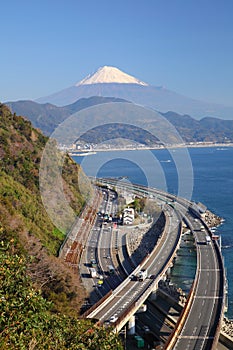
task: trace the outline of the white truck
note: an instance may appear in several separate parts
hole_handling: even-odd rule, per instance
[[[144,281],[147,277],[147,270],[140,270],[138,273],[137,277],[138,281]]]
[[[91,267],[89,270],[90,272],[90,276],[93,278],[97,277],[97,273],[95,269],[96,268]]]

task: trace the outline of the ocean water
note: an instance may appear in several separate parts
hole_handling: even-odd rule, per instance
[[[208,147],[206,148],[172,149],[168,150],[146,150],[124,151],[99,152],[96,154],[83,157],[74,157],[74,160],[82,166],[87,175],[99,177],[126,177],[130,182],[158,188],[204,204],[207,208],[221,217],[225,220],[223,224],[217,228],[217,233],[222,237],[222,251],[224,258],[228,281],[228,311],[227,316],[233,320],[233,147]]]

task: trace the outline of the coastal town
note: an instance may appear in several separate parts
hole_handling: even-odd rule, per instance
[[[141,150],[160,150],[164,149],[187,148],[210,147],[222,148],[223,149],[227,147],[233,147],[233,143],[229,142],[224,143],[208,142],[194,142],[178,144],[170,144],[164,145],[160,144],[156,144],[148,146],[144,144],[140,144],[136,142],[132,143],[122,142],[117,142],[113,140],[113,142],[109,143],[94,144],[90,143],[83,142],[79,142],[69,145],[61,144],[57,147],[64,152],[68,152],[72,156],[84,156],[96,154],[97,152],[116,151]]]

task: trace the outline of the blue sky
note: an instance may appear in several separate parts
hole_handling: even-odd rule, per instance
[[[26,99],[35,99],[58,91],[72,85],[105,64],[114,66],[152,85],[162,85],[169,89],[188,96],[206,101],[221,103],[233,106],[233,0],[227,0],[86,0],[10,0],[1,2],[0,33],[1,42],[0,61],[0,101]]]

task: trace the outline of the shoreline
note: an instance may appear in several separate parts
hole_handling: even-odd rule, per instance
[[[116,148],[118,147],[108,148],[93,148],[90,150],[77,151],[76,155],[74,150],[67,153],[73,156],[84,156],[96,154],[98,152],[104,152],[125,151],[131,151],[158,150],[170,149],[187,148],[225,148],[223,149],[224,151],[226,147],[233,147],[233,143],[218,143],[220,144],[214,143],[192,143],[188,144],[177,144],[165,146],[156,146],[134,147],[122,147]]]

